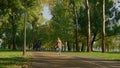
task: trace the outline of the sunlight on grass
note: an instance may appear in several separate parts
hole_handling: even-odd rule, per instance
[[[110,60],[120,60],[120,53],[107,53],[95,52],[89,52],[91,53],[85,52],[67,52],[67,53],[76,55],[84,57],[89,57],[98,58]]]
[[[29,67],[31,63],[30,64],[31,53],[29,52],[27,52],[27,56],[25,57],[22,56],[22,51],[0,51],[0,68],[29,68]]]

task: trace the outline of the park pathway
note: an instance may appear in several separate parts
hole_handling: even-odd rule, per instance
[[[68,53],[63,53],[60,55],[59,55],[55,52],[32,52],[33,56],[32,61],[32,66],[30,67],[35,68],[120,68],[120,61],[113,61],[103,60],[95,58],[81,57],[81,56],[66,54]]]

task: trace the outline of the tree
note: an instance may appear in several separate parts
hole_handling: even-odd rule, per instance
[[[102,52],[105,52],[105,0],[103,0],[103,18],[102,27],[103,25],[102,30]]]
[[[100,7],[102,7],[102,3],[101,0],[94,0],[96,1],[89,0],[90,7],[91,11],[90,9],[90,14],[91,28],[91,51],[93,51],[94,41],[95,43],[96,39],[101,32],[101,29],[102,25],[100,24],[102,21],[102,10],[99,9],[103,9]],[[94,11],[93,12],[93,10],[94,10]]]
[[[19,18],[20,18],[20,10],[24,8],[23,7],[21,1],[16,0],[12,1],[10,0],[6,2],[8,2],[8,6],[7,4],[9,11],[8,15],[9,13],[9,22],[11,23],[12,27],[12,32],[13,46],[13,50],[16,50],[17,49],[16,38],[16,34],[18,26],[17,26]],[[11,10],[11,11],[10,12],[10,10]]]
[[[23,1],[23,6],[24,6],[24,48],[23,48],[23,54],[25,56],[26,55],[26,23],[27,23],[27,21],[30,21],[31,22],[31,20],[27,20],[27,18],[28,16],[27,16],[27,13],[30,13],[29,16],[33,17],[33,19],[35,18],[36,21],[32,20],[32,21],[36,22],[37,21],[36,18],[39,14],[40,11],[38,9],[41,9],[37,7],[41,7],[39,5],[40,4],[40,1],[38,1],[38,0],[34,1],[34,0],[29,1],[29,0],[25,0]],[[35,15],[35,16],[32,16],[34,13],[31,13],[32,12],[36,11],[37,16]],[[34,10],[28,11],[29,10],[34,8]],[[37,9],[36,8],[37,8]],[[39,11],[39,12],[38,11]],[[38,18],[37,18],[38,19]]]
[[[24,41],[23,52],[23,56],[26,56],[26,28],[27,16],[26,5],[27,7],[27,0],[25,0],[24,3],[25,8],[24,15]]]
[[[73,15],[73,19],[75,26],[75,39],[76,51],[80,51],[79,42],[79,38],[78,40],[79,37],[79,33],[80,35],[79,30],[79,26],[78,22],[79,24],[78,19],[80,14],[79,11],[81,5],[83,1],[84,0],[78,1],[80,0],[71,0],[70,3],[70,7],[71,5]]]
[[[90,1],[86,0],[87,13],[87,51],[90,52],[91,52],[91,39],[90,26],[90,13],[89,2]]]
[[[75,39],[76,45],[76,51],[79,51],[78,38],[78,18],[77,13],[76,4],[75,0],[72,0],[71,2],[73,6],[72,8],[73,8],[74,19],[73,19],[76,26],[75,33],[75,37],[76,41]]]
[[[86,40],[87,36],[87,25],[86,27],[87,23],[87,11],[85,7],[85,4],[84,3],[86,2],[83,2],[84,5],[81,5],[79,11],[78,21],[79,29],[79,43],[81,43],[81,50],[82,52],[86,50],[85,47],[86,47],[87,39]]]
[[[73,43],[74,42],[73,38],[74,38],[73,34],[74,34],[75,25],[73,19],[74,18],[73,15],[75,15],[71,12],[73,11],[70,4],[68,3],[70,3],[69,0],[65,0],[61,1],[58,0],[54,3],[55,7],[54,5],[51,9],[52,12],[51,12],[53,16],[52,19],[51,23],[50,21],[50,26],[52,30],[51,35],[51,39],[55,40],[52,42],[56,43],[55,42],[58,36],[59,37],[63,40],[62,41],[66,42],[67,40],[68,44],[70,43],[69,42]],[[69,44],[68,46],[69,48]]]

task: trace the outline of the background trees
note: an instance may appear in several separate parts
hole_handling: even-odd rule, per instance
[[[21,35],[21,31],[23,34],[23,24],[24,20],[23,22],[24,18],[24,11],[27,11],[31,9],[36,6],[37,9],[37,7],[41,8],[39,7],[40,3],[39,1],[34,1],[30,0],[26,2],[23,0],[18,0],[20,1],[16,0],[12,0],[14,1],[10,0],[9,1],[5,0],[5,1],[1,1],[0,3],[4,4],[1,6],[1,17],[2,15],[1,20],[3,20],[2,17],[3,19],[6,15],[7,19],[6,19],[8,23],[8,26],[4,26],[6,30],[7,29],[9,28],[10,31],[11,29],[10,33],[7,32],[9,32],[8,30],[5,34],[3,31],[2,34],[4,33],[5,37],[5,38],[9,39],[9,38],[13,39],[12,43],[13,45],[12,49],[15,50],[17,49],[17,45],[20,43],[16,43],[17,38],[18,40],[17,36]],[[8,35],[12,37],[8,37],[5,35],[10,34]],[[10,45],[12,44],[8,43],[9,45],[9,49],[11,46]],[[31,11],[35,10],[33,11],[37,11],[34,9],[32,10]],[[40,13],[36,12],[37,13],[39,14]],[[32,12],[31,14],[33,14]]]
[[[50,50],[54,49],[54,47],[57,37],[60,37],[65,45],[64,48],[65,51],[90,51],[88,52],[94,51],[116,51],[114,50],[119,51],[120,49],[120,45],[114,44],[113,45],[113,41],[119,41],[119,34],[120,30],[119,21],[119,11],[113,6],[116,5],[113,1],[114,0],[105,0],[105,5],[105,10],[103,13],[103,8],[102,8],[104,0],[57,0],[8,0],[1,0],[0,3],[0,38],[4,41],[1,48],[15,49],[13,50],[19,49],[21,50],[23,46],[23,42],[24,36],[23,38],[24,32],[23,30],[24,20],[25,19],[26,19],[26,41],[27,49],[32,49],[33,44],[38,40],[42,40],[42,48],[47,50],[50,49]],[[49,7],[48,11],[49,9],[51,12],[52,18],[48,20],[43,17],[43,12],[42,14],[43,9],[45,6]],[[104,19],[104,30],[105,28],[104,35],[105,33],[104,37],[107,39],[102,40],[102,26],[103,28],[102,22]],[[102,41],[107,42],[103,44],[106,45],[106,46],[107,47],[102,50]],[[24,13],[27,14],[27,17],[25,18],[24,14]],[[89,5],[86,4],[86,2],[89,2]],[[104,17],[101,15],[104,13]],[[88,11],[86,10],[91,9]],[[116,42],[116,43],[120,44],[117,42]],[[88,27],[89,25],[89,29]],[[111,41],[111,45],[110,43]]]

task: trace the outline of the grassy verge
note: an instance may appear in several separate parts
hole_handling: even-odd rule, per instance
[[[67,53],[80,56],[84,57],[88,57],[97,58],[111,60],[119,60],[120,62],[120,53],[116,52],[112,53],[108,53],[94,52],[89,52],[91,53],[85,52],[67,52]]]
[[[9,51],[0,51],[0,68],[29,68],[30,64],[31,64],[30,61],[30,56],[31,56],[30,52],[27,52],[27,56],[25,57],[22,56],[22,51],[13,51],[7,50]]]

